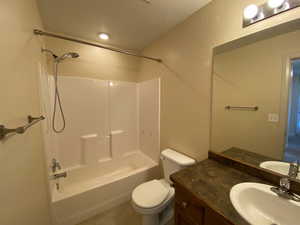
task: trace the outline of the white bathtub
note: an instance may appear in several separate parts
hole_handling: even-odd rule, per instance
[[[130,200],[132,190],[138,185],[148,180],[160,177],[160,174],[158,164],[141,152],[133,152],[118,159],[110,160],[106,162],[99,163],[99,165],[92,167],[82,167],[68,171],[68,177],[60,181],[61,189],[57,191],[54,184],[52,184],[52,203],[53,217],[57,225],[75,225],[93,216],[111,208],[117,205]]]

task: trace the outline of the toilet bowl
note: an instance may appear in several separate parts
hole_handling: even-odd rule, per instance
[[[167,149],[162,152],[161,157],[162,162],[164,171],[164,179],[156,180],[152,180],[142,184],[138,186],[133,190],[132,195],[132,203],[134,210],[142,215],[143,225],[166,225],[173,216],[173,206],[175,191],[171,184],[169,177],[172,173],[176,172],[186,167],[195,163],[195,160],[188,157],[175,151],[170,149]]]
[[[143,217],[143,225],[165,225],[173,216],[173,203],[175,191],[166,180],[162,179],[160,180],[153,180],[142,184],[135,188],[132,194],[132,205],[136,212],[140,213]]]

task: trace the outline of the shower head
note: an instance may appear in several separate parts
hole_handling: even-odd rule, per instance
[[[74,52],[68,52],[70,53],[66,53],[61,56],[56,58],[56,62],[60,62],[66,59],[67,58],[78,58],[79,56],[79,54]]]

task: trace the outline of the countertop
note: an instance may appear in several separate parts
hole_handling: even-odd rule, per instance
[[[249,225],[238,213],[234,208],[230,200],[229,194],[232,187],[237,184],[244,182],[251,182],[264,183],[268,184],[269,183],[253,176],[224,164],[218,162],[211,159],[207,159],[196,164],[195,165],[180,171],[171,175],[171,179],[176,183],[188,190],[196,198],[202,201],[218,213],[222,215],[232,223],[238,225]]]
[[[256,153],[241,149],[233,147],[221,153],[221,154],[225,154],[224,155],[240,161],[256,166],[259,166],[261,162],[270,161],[279,161],[275,159],[270,157],[261,155]]]

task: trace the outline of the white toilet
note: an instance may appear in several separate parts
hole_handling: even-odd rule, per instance
[[[170,175],[188,166],[195,164],[195,160],[182,154],[170,149],[166,149],[161,153],[161,157],[164,173],[164,179],[158,180],[153,180],[142,184],[138,186],[133,190],[132,195],[132,204],[134,208],[138,213],[142,214],[143,220],[143,225],[165,225],[173,216],[173,202],[175,191],[173,187],[171,187],[171,182],[169,178]]]

